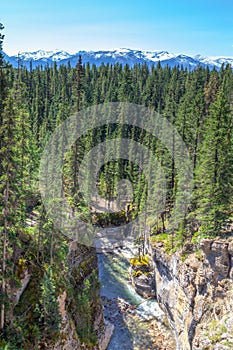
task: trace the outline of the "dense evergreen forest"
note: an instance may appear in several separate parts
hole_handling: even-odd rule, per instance
[[[167,190],[166,204],[163,212],[155,217],[150,211],[146,223],[150,228],[151,239],[157,240],[172,236],[170,250],[180,247],[185,241],[194,242],[200,237],[220,235],[227,236],[232,229],[233,207],[233,117],[233,74],[231,65],[223,66],[219,71],[200,68],[191,71],[185,70],[181,67],[163,68],[158,64],[150,69],[145,65],[137,65],[132,68],[120,64],[95,66],[83,65],[81,56],[75,68],[68,66],[39,67],[28,70],[21,66],[20,60],[18,69],[14,69],[6,63],[0,53],[0,196],[1,216],[0,220],[1,284],[0,301],[1,307],[0,330],[0,348],[4,349],[29,348],[35,339],[42,339],[46,334],[56,338],[60,319],[56,296],[66,283],[66,278],[58,272],[66,269],[67,239],[55,229],[42,204],[38,187],[38,170],[42,151],[49,137],[58,125],[74,113],[91,106],[109,102],[130,102],[147,107],[166,117],[174,126],[181,136],[189,151],[193,170],[194,186],[191,203],[185,216],[174,232],[170,232],[167,224],[177,193],[178,176],[174,161],[161,143],[143,130],[122,125],[107,125],[89,132],[78,141],[66,155],[63,188],[72,207],[82,212],[85,220],[95,220],[95,224],[101,226],[117,225],[133,219],[141,212],[145,204],[148,190],[145,179],[139,167],[121,159],[106,163],[100,171],[98,186],[101,197],[112,200],[116,195],[118,181],[125,178],[130,179],[133,184],[134,196],[127,214],[123,209],[120,213],[92,214],[79,192],[77,177],[80,162],[86,153],[101,141],[119,135],[139,141],[151,150],[156,156],[166,176]],[[20,285],[20,277],[29,265],[37,276],[35,281],[40,287],[36,289],[37,304],[32,296],[28,303],[31,313],[26,313],[13,305],[9,290],[16,290]],[[92,298],[92,289],[87,285],[79,298],[86,307],[88,303],[84,296]],[[83,329],[81,335],[86,339],[91,337],[91,331]],[[0,47],[3,42],[3,35],[0,35]]]

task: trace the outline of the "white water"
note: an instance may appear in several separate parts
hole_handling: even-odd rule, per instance
[[[138,317],[131,318],[131,323],[130,327],[124,322],[119,322],[113,318],[111,322],[115,323],[115,328],[113,336],[109,345],[108,350],[132,350],[140,348],[142,350],[146,350],[159,349],[156,347],[152,347],[148,348],[148,343],[150,342],[151,334],[147,328],[149,327],[147,323],[150,320],[163,318],[163,313],[155,300],[146,300],[137,294],[130,284],[128,278],[129,261],[120,254],[119,253],[110,255],[98,254],[99,272],[99,278],[101,282],[101,296],[105,296],[109,299],[113,299],[120,298],[136,307],[135,313]],[[140,326],[142,335],[143,333],[142,339],[138,339],[140,332]],[[132,332],[132,328],[137,331]]]

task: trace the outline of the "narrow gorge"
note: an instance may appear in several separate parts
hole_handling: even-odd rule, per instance
[[[199,350],[209,349],[216,350],[233,349],[233,315],[232,311],[233,287],[232,274],[233,276],[233,238],[224,239],[220,238],[206,238],[195,244],[189,243],[184,244],[183,248],[174,253],[167,253],[165,244],[161,242],[157,242],[152,244],[148,243],[148,252],[152,260],[155,273],[155,278],[156,298],[160,306],[167,316],[170,325],[174,332],[176,344],[178,350]]]

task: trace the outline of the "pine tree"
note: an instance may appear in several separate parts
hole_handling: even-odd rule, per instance
[[[4,37],[5,36],[1,33],[4,28],[4,27],[0,22],[0,126],[2,122],[2,116],[4,105],[4,101],[6,97],[7,93],[7,89],[8,85],[6,75],[6,71],[5,73],[6,67],[6,63],[4,60],[3,54],[2,52],[2,48]]]
[[[29,174],[28,159],[29,149],[28,151],[29,129],[27,120],[28,115],[23,104],[23,86],[17,82],[12,90],[10,90],[5,102],[2,124],[0,128],[1,147],[0,152],[1,163],[0,190],[0,206],[3,213],[0,224],[3,234],[1,242],[2,252],[2,294],[4,298],[6,290],[7,278],[7,265],[11,259],[14,261],[14,252],[19,242],[18,235],[21,228],[25,222],[26,203],[29,183],[28,178]],[[3,300],[1,312],[1,328],[4,327],[5,312],[4,311],[5,305]]]
[[[52,335],[56,334],[59,330],[59,325],[61,321],[61,316],[59,310],[59,306],[58,301],[56,295],[56,287],[52,269],[51,267],[48,267],[44,274],[43,279],[41,285],[41,293],[40,306],[39,308],[41,317],[41,321],[43,322],[45,334],[48,335]]]
[[[204,139],[200,153],[200,162],[197,171],[198,215],[201,223],[201,227],[204,232],[215,234],[221,233],[227,226],[230,222],[230,214],[232,207],[233,183],[232,179],[233,163],[233,152],[232,144],[233,140],[232,131],[232,118],[225,92],[225,84],[223,83],[217,95],[216,99],[212,104],[210,108],[210,113],[206,120]]]
[[[0,224],[1,228],[1,240],[0,244],[2,256],[1,277],[1,308],[0,325],[0,329],[4,329],[5,319],[5,309],[6,287],[6,271],[7,249],[7,229],[8,223],[7,216],[8,218],[7,208],[4,206],[8,203],[9,193],[9,184],[7,180],[5,180],[5,186],[1,187],[0,207],[2,212],[3,212],[2,219]],[[4,151],[5,144],[1,133],[4,129],[3,117],[3,113],[4,103],[6,98],[7,88],[5,76],[4,71],[4,61],[2,51],[2,47],[4,36],[1,32],[4,28],[0,22],[0,136],[0,157]],[[5,176],[4,172],[5,168],[5,164],[1,161],[0,170],[0,177],[2,182],[2,176]],[[9,163],[6,168],[7,172],[6,176],[9,175],[10,170]],[[5,150],[5,155],[9,154],[9,145]]]

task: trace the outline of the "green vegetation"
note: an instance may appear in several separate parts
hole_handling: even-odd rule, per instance
[[[139,267],[144,266],[148,266],[149,262],[149,257],[148,255],[144,255],[137,258],[134,258],[130,259],[130,263],[131,265]]]
[[[212,320],[208,328],[209,332],[208,334],[209,338],[210,339],[212,344],[216,344],[217,342],[221,341],[221,338],[222,334],[227,332],[227,329],[225,325],[224,324],[220,324],[219,321],[215,320]]]
[[[41,297],[39,301],[41,305],[38,305],[38,310],[40,314],[40,319],[43,320],[44,327],[44,332],[50,335],[53,333],[57,334],[59,330],[59,325],[61,321],[61,316],[59,312],[59,306],[58,301],[56,297],[56,286],[55,281],[51,267],[48,267],[47,271],[44,273],[41,285]]]
[[[180,235],[179,234],[175,235],[173,235],[170,233],[160,233],[156,235],[152,235],[150,238],[152,245],[158,243],[162,243],[165,251],[166,253],[171,254],[173,253],[182,247],[182,242],[184,237],[180,237]]]
[[[201,261],[204,261],[204,255],[203,251],[199,249],[200,250],[196,250],[195,253],[196,258]]]
[[[140,277],[143,273],[142,271],[137,269],[138,270],[133,271],[132,276],[134,278]]]
[[[97,343],[97,338],[95,330],[93,328],[93,324],[95,313],[100,305],[100,300],[98,294],[99,288],[99,284],[97,276],[95,272],[93,272],[89,280],[88,278],[84,283],[84,289],[80,290],[76,297],[77,303],[77,309],[79,316],[76,327],[78,336],[79,335],[81,342],[83,342],[89,347],[94,347]]]
[[[130,263],[132,267],[132,277],[135,278],[139,277],[142,275],[149,276],[150,266],[149,256],[147,255],[143,255],[141,256],[140,256],[130,259]]]
[[[83,65],[80,57],[75,68],[54,65],[27,70],[19,64],[19,69],[14,69],[4,61],[2,50],[4,26],[0,25],[0,210],[0,251],[1,255],[0,302],[0,345],[2,349],[36,349],[40,340],[47,336],[53,341],[59,329],[60,318],[57,301],[58,294],[69,288],[73,301],[72,308],[85,317],[75,325],[80,338],[89,345],[96,342],[93,325],[93,306],[97,299],[98,283],[94,277],[77,291],[76,285],[69,286],[66,278],[68,270],[67,261],[68,241],[54,226],[42,203],[38,189],[38,171],[41,153],[51,133],[72,114],[87,107],[107,102],[130,102],[147,107],[158,112],[172,123],[183,139],[189,151],[194,179],[194,188],[191,202],[186,216],[173,231],[168,225],[177,195],[183,197],[178,189],[179,177],[174,160],[163,143],[139,127],[117,123],[94,128],[81,137],[64,156],[63,179],[62,190],[73,211],[81,213],[83,220],[101,226],[117,226],[137,218],[144,210],[143,227],[136,227],[140,257],[131,262],[139,270],[148,265],[148,258],[145,254],[145,228],[150,226],[152,243],[163,242],[166,251],[170,253],[183,247],[186,242],[192,242],[194,246],[201,238],[227,235],[232,230],[233,194],[233,110],[233,72],[230,65],[223,66],[219,71],[200,68],[190,71],[181,68],[162,68],[160,64],[149,69],[146,64],[131,67],[119,64],[95,66]],[[85,155],[96,145],[114,138],[128,138],[143,145],[152,152],[148,167],[153,166],[155,157],[166,178],[166,197],[163,211],[147,210],[146,201],[151,186],[140,166],[126,159],[119,159],[105,162],[98,174],[97,187],[100,195],[106,200],[114,200],[117,195],[117,185],[123,178],[132,182],[133,198],[126,208],[120,208],[119,213],[101,213],[90,207],[83,197],[79,185],[78,177],[80,165]],[[33,276],[16,306],[14,296],[9,291],[19,289],[27,272]],[[78,283],[82,283],[81,272],[88,272],[90,261],[79,266],[75,272]],[[132,144],[127,158],[139,157]],[[110,159],[111,150],[107,149],[106,159]],[[160,189],[161,185],[159,177],[155,187]],[[62,135],[57,147],[63,147]],[[196,256],[201,260],[201,253],[197,251]],[[119,154],[120,142],[115,154]],[[89,182],[87,171],[87,187]]]

